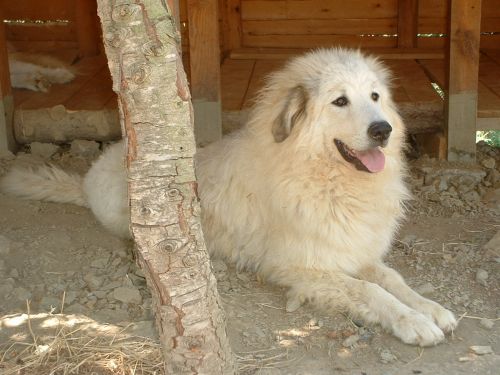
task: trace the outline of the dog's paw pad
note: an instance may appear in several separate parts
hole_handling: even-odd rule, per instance
[[[409,314],[404,315],[393,324],[393,333],[403,341],[408,344],[423,346],[432,346],[437,344],[444,340],[444,333],[436,324],[422,314],[415,311]]]

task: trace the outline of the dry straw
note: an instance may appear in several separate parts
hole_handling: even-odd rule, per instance
[[[68,316],[60,315],[49,315],[50,319],[59,319],[54,334],[43,333],[37,336],[33,329],[33,324],[28,305],[28,317],[27,326],[23,328],[26,332],[18,332],[15,336],[20,337],[19,333],[25,333],[26,339],[21,341],[13,339],[6,343],[0,345],[0,375],[67,375],[71,374],[92,375],[140,375],[145,374],[158,375],[163,374],[163,361],[160,344],[149,338],[136,336],[124,333],[128,326],[112,334],[108,326],[103,326],[103,331],[95,330],[95,324],[92,330],[86,329],[84,325],[70,327],[66,324]]]

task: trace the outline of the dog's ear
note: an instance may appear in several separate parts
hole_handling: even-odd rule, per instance
[[[283,108],[281,112],[274,122],[272,127],[272,131],[274,138],[277,143],[283,142],[289,135],[292,129],[295,125],[305,114],[308,97],[307,91],[304,87],[299,85],[290,90],[284,102]]]

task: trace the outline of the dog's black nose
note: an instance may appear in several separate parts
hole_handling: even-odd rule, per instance
[[[380,142],[380,143],[384,143],[389,137],[392,130],[391,126],[388,122],[384,121],[377,121],[372,123],[371,123],[368,129],[368,135],[373,139]]]

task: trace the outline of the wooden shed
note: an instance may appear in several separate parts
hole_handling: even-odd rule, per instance
[[[426,135],[426,143],[434,142],[442,157],[470,160],[475,156],[475,130],[500,129],[500,0],[217,0],[179,0],[170,2],[180,7],[180,23],[185,67],[189,76],[194,106],[198,141],[205,143],[221,136],[221,121],[249,107],[252,98],[261,85],[266,74],[282,65],[287,58],[312,48],[339,46],[358,48],[379,56],[386,61],[397,77],[394,95],[412,133]],[[47,94],[13,89],[13,121],[7,119],[5,129],[14,129],[16,141],[22,143],[34,140],[51,140],[66,141],[75,137],[105,140],[120,137],[116,102],[102,49],[101,34],[93,0],[54,0],[47,3],[30,0],[0,0],[4,29],[0,34],[0,42],[5,59],[5,40],[20,50],[46,51],[74,64],[80,74],[72,83],[55,87]],[[57,122],[62,127],[56,132],[39,124],[43,117]],[[3,68],[3,104],[8,107],[10,91]],[[64,129],[72,123],[71,132]]]

